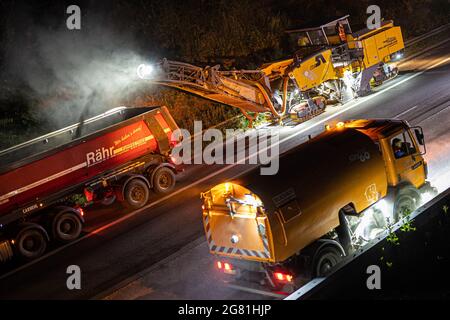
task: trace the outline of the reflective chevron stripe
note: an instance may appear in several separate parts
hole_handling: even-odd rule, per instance
[[[268,240],[266,236],[262,236],[263,243],[265,251],[252,250],[235,248],[222,246],[217,246],[212,238],[212,234],[209,221],[209,216],[205,216],[204,220],[205,222],[205,227],[206,235],[210,251],[215,252],[221,254],[234,254],[246,256],[259,258],[266,259],[270,258],[270,253],[269,249]]]

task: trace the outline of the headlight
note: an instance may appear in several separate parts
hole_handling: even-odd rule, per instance
[[[139,78],[143,79],[147,78],[152,74],[153,70],[153,66],[151,65],[146,64],[142,64],[137,67],[137,74],[139,77]]]

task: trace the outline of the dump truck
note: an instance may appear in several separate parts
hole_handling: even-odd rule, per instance
[[[203,225],[210,251],[217,259],[217,267],[234,285],[253,288],[261,286],[279,292],[290,292],[309,278],[326,276],[347,255],[356,250],[417,208],[421,203],[424,195],[435,191],[427,181],[427,164],[423,157],[426,151],[423,132],[420,127],[411,127],[407,122],[399,120],[370,119],[340,122],[333,127],[329,126],[317,136],[281,155],[279,168],[277,175],[260,175],[257,168],[238,178],[217,185],[201,194],[203,201]]]
[[[132,209],[144,207],[149,198],[151,188],[158,193],[168,193],[173,189],[175,182],[175,174],[182,169],[172,164],[170,152],[177,142],[172,140],[172,134],[178,127],[166,107],[119,107],[81,122],[20,144],[0,152],[0,262],[6,261],[16,255],[25,260],[35,259],[45,252],[49,241],[65,243],[75,240],[81,234],[84,221],[84,208],[92,203],[111,204],[117,199]]]
[[[393,21],[382,21],[379,27],[374,29],[363,29],[353,33],[347,15],[313,28],[288,30],[289,37],[296,39],[296,51],[287,58],[279,61],[268,62],[254,70],[220,70],[220,65],[201,67],[186,63],[164,59],[155,65],[143,64],[139,65],[137,71],[138,76],[155,84],[172,88],[240,109],[244,116],[252,123],[260,113],[267,113],[273,120],[280,120],[288,116],[296,122],[303,122],[324,112],[327,104],[335,104],[344,103],[356,97],[367,94],[374,85],[378,85],[398,74],[398,70],[394,63],[403,57],[404,45],[401,28],[394,25]]]

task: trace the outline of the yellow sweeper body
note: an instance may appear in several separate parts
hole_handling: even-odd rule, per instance
[[[237,179],[220,184],[203,193],[203,224],[211,253],[220,257],[251,261],[262,262],[266,265],[282,264],[334,230],[340,225],[339,213],[344,211],[356,216],[386,196],[389,190],[398,190],[405,186],[414,189],[422,187],[426,181],[426,164],[420,150],[423,139],[421,128],[411,129],[407,123],[399,120],[357,120],[339,124],[336,128],[328,129],[316,137],[280,156],[279,172],[275,175],[260,175],[258,168]],[[394,146],[399,138],[402,142],[403,154],[397,154]]]

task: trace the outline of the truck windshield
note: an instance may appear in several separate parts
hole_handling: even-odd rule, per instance
[[[417,151],[413,142],[408,132],[404,131],[393,138],[391,140],[391,144],[393,153],[396,159],[402,158],[416,153]]]

